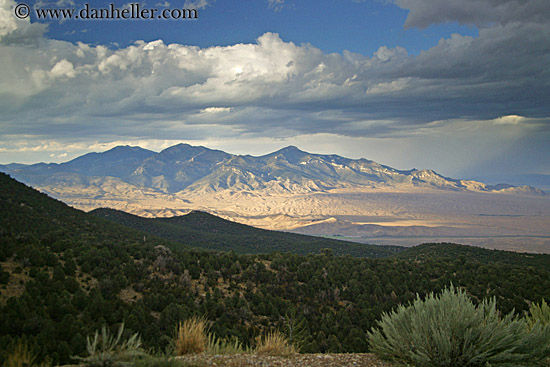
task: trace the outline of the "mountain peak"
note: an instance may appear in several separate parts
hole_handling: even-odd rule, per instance
[[[279,150],[279,152],[297,152],[306,153],[295,146],[291,145],[289,145]]]
[[[301,150],[295,146],[290,145],[272,153],[265,156],[266,157],[283,157],[288,161],[292,163],[296,163],[304,156],[310,154],[306,152]]]
[[[71,167],[75,169],[84,171],[91,170],[93,166],[101,171],[101,166],[105,167],[113,164],[114,163],[118,164],[121,163],[127,164],[131,161],[136,162],[140,161],[156,153],[137,146],[122,145],[120,146],[116,146],[111,149],[104,152],[98,153],[95,152],[86,154],[76,158],[68,162],[62,163],[61,166],[67,167]],[[95,174],[99,174],[99,171],[94,171]]]
[[[222,151],[208,148],[203,146],[195,146],[183,143],[181,143],[165,149],[157,154],[157,158],[165,162],[173,162],[170,164],[179,164],[182,162],[196,162],[194,163],[204,164],[203,169],[208,170],[212,165],[225,160],[231,157],[231,155]],[[185,174],[191,174],[188,170]]]
[[[161,151],[158,155],[170,157],[176,156],[188,159],[188,158],[201,152],[211,150],[207,148],[202,146],[195,146],[188,144],[184,143],[180,143],[169,147]]]
[[[152,152],[146,149],[142,148],[138,146],[122,145],[118,145],[104,152],[98,153],[96,154],[110,154],[114,153],[119,154],[130,153],[142,153],[144,152],[148,153],[152,153]]]
[[[129,145],[118,145],[106,151],[107,152],[117,151],[130,150],[136,150],[141,149],[143,148],[137,147],[133,147]]]
[[[189,144],[185,143],[181,143],[174,145],[167,148],[161,151],[160,154],[167,152],[179,151],[192,149],[201,148],[206,149],[203,147],[193,146]]]

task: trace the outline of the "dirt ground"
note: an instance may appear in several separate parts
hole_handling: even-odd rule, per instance
[[[297,354],[286,357],[251,354],[223,355],[203,355],[205,354],[183,356],[178,358],[185,362],[188,366],[199,367],[215,366],[222,367],[349,367],[390,367],[390,365],[381,361],[371,354],[361,353],[356,353],[352,354]]]

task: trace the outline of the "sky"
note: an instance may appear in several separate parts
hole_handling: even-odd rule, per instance
[[[12,163],[63,162],[92,151],[103,151],[118,145],[136,145],[157,151],[181,142],[219,149],[235,154],[262,155],[292,144],[312,153],[337,154],[351,158],[367,158],[399,169],[428,168],[453,178],[508,178],[529,174],[550,175],[550,7],[547,0],[245,0],[140,0],[140,9],[174,10],[197,9],[197,19],[37,19],[38,9],[84,9],[85,0],[0,0],[0,164]],[[110,1],[87,1],[92,9],[109,8]],[[29,5],[30,17],[19,19],[16,15],[23,4]],[[112,6],[122,10],[131,6],[128,1],[114,1]]]

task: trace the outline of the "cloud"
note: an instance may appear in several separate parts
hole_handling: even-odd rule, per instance
[[[11,0],[0,0],[0,43],[4,45],[16,44],[20,45],[35,44],[42,39],[43,35],[47,28],[48,25],[36,23],[31,24],[28,18],[26,19],[18,19],[14,14],[14,9],[17,4]]]
[[[47,8],[61,8],[66,7],[66,8],[75,6],[75,2],[72,0],[56,0],[58,1],[52,0],[38,0],[34,3],[33,7],[34,9]]]
[[[64,159],[68,157],[68,155],[69,154],[65,153],[56,154],[53,153],[49,155],[51,157],[49,158],[60,159]]]
[[[283,41],[277,34],[267,33],[258,38],[257,43],[219,47],[201,48],[176,44],[166,45],[161,41],[139,42],[127,48],[112,50],[102,46],[93,46],[43,39],[43,45],[36,47],[3,46],[3,68],[0,72],[1,102],[15,129],[33,128],[36,132],[60,133],[76,127],[85,128],[86,121],[93,121],[96,128],[102,127],[101,120],[112,129],[112,119],[126,119],[113,133],[127,134],[136,130],[131,121],[137,124],[145,117],[155,121],[179,119],[181,129],[198,111],[213,108],[229,109],[238,119],[225,119],[223,124],[232,124],[240,129],[269,132],[277,124],[277,130],[304,132],[313,129],[344,134],[374,134],[387,132],[391,125],[400,124],[401,129],[406,130],[407,126],[466,115],[489,118],[510,114],[509,107],[516,105],[518,112],[548,113],[548,106],[527,95],[542,95],[548,91],[546,71],[539,66],[549,51],[535,41],[530,49],[540,48],[540,52],[513,57],[512,43],[517,43],[523,34],[502,28],[499,41],[486,42],[492,36],[489,29],[477,39],[456,35],[415,57],[410,57],[404,49],[382,47],[371,57],[353,54],[326,54],[311,45],[299,45]],[[337,121],[327,122],[319,117],[319,111],[332,111],[340,116]],[[358,131],[356,120],[386,121]],[[478,110],[480,96],[485,98],[494,108]]]
[[[492,121],[496,125],[518,125],[525,121],[525,118],[521,116],[515,115],[508,115],[506,116],[502,116],[497,118]]]
[[[229,113],[231,112],[231,108],[223,107],[209,107],[204,109],[203,109],[199,112],[206,114],[214,114]]]
[[[273,9],[276,11],[280,11],[284,6],[285,8],[285,0],[268,0],[268,4],[269,8]]]
[[[433,24],[448,22],[458,22],[462,24],[481,26],[490,26],[496,24],[505,25],[511,23],[532,23],[547,24],[550,12],[547,0],[463,0],[459,1],[451,0],[392,0],[396,4],[405,9],[410,9],[405,25],[406,28],[414,27],[425,28]]]
[[[214,0],[185,0],[184,7],[182,8],[187,9],[202,9],[207,7],[208,6],[212,5],[212,3],[216,1]]]

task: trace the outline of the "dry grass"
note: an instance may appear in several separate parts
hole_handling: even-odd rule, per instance
[[[176,335],[174,343],[175,351],[176,355],[195,354],[204,352],[206,349],[208,344],[207,327],[207,323],[204,318],[194,317],[183,321],[185,322],[179,324],[176,331]]]
[[[289,343],[288,339],[278,331],[270,332],[270,333],[259,339],[259,341],[256,347],[256,353],[261,355],[282,356],[286,356],[291,355],[297,353],[296,349],[293,345]]]
[[[7,356],[5,362],[4,367],[28,367],[33,366],[36,358],[36,356],[30,347],[24,342],[20,341],[14,346]]]

